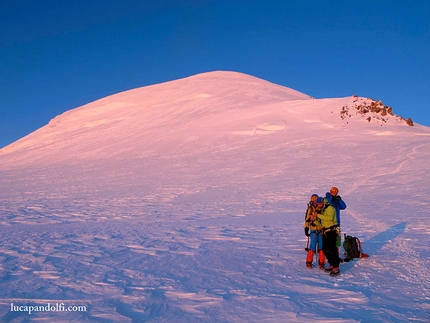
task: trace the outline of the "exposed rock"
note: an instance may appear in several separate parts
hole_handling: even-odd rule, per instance
[[[387,107],[387,111],[389,115],[390,114],[392,116],[394,116],[394,114],[391,107]]]
[[[354,94],[353,97],[353,108],[358,111],[355,113],[366,117],[370,113],[374,114],[365,118],[369,122],[371,121],[372,117],[377,119],[384,123],[386,123],[388,119],[388,115],[398,117],[397,121],[406,122],[410,126],[414,125],[412,120],[410,118],[406,120],[403,118],[394,114],[392,108],[383,104],[382,101],[377,101],[373,99],[369,98],[361,98]],[[343,106],[340,112],[340,115],[342,120],[353,115],[349,112],[349,106]]]
[[[411,118],[408,118],[406,121],[406,123],[410,126],[414,126],[414,124]]]

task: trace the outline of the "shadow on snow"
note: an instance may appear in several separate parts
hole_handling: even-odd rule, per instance
[[[371,256],[375,254],[385,245],[389,242],[389,241],[394,239],[405,231],[406,227],[406,222],[402,222],[393,226],[385,231],[380,233],[369,240],[366,241],[366,250],[363,251],[368,254]]]

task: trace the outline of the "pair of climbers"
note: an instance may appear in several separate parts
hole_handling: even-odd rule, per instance
[[[306,259],[306,264],[308,268],[312,268],[312,262],[314,254],[318,252],[318,262],[319,268],[328,272],[333,276],[339,275],[339,265],[341,261],[339,256],[340,236],[340,210],[346,209],[346,204],[338,194],[339,190],[334,186],[330,191],[326,193],[326,198],[320,197],[316,194],[312,194],[305,217],[305,235],[308,236],[308,244],[309,248],[305,248],[308,252]],[[329,267],[325,269],[325,257],[329,263]]]

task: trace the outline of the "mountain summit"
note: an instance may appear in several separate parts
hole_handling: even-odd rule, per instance
[[[306,128],[310,132],[331,129],[344,129],[359,121],[361,128],[368,122],[372,128],[382,125],[404,125],[403,119],[394,115],[391,109],[370,99],[360,98],[356,96],[337,99],[315,99],[298,91],[241,73],[217,71],[197,75],[178,80],[135,89],[112,95],[66,112],[54,118],[45,126],[12,144],[0,150],[0,163],[2,167],[37,164],[42,165],[64,163],[75,163],[85,160],[101,160],[139,158],[157,155],[167,155],[178,150],[196,153],[197,146],[218,147],[224,149],[238,141],[249,140],[242,137],[280,132],[284,137],[291,137],[298,133],[306,137]],[[375,106],[380,108],[371,110]]]

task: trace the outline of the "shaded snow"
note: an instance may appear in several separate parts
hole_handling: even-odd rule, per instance
[[[3,322],[49,321],[112,322],[313,322],[427,322],[430,308],[428,199],[429,185],[430,129],[419,125],[411,128],[396,116],[368,121],[359,113],[342,120],[340,111],[344,105],[352,107],[357,98],[313,99],[302,93],[239,73],[215,72],[116,94],[69,111],[55,118],[46,126],[0,151],[0,183],[1,187],[0,316]],[[341,264],[341,276],[333,278],[318,270],[305,268],[306,238],[303,233],[303,220],[307,201],[312,193],[325,194],[335,184],[349,207],[342,214],[342,232],[359,236],[370,258]],[[43,304],[60,302],[88,306],[88,312],[72,313],[41,312],[30,314],[10,311],[10,304]]]

